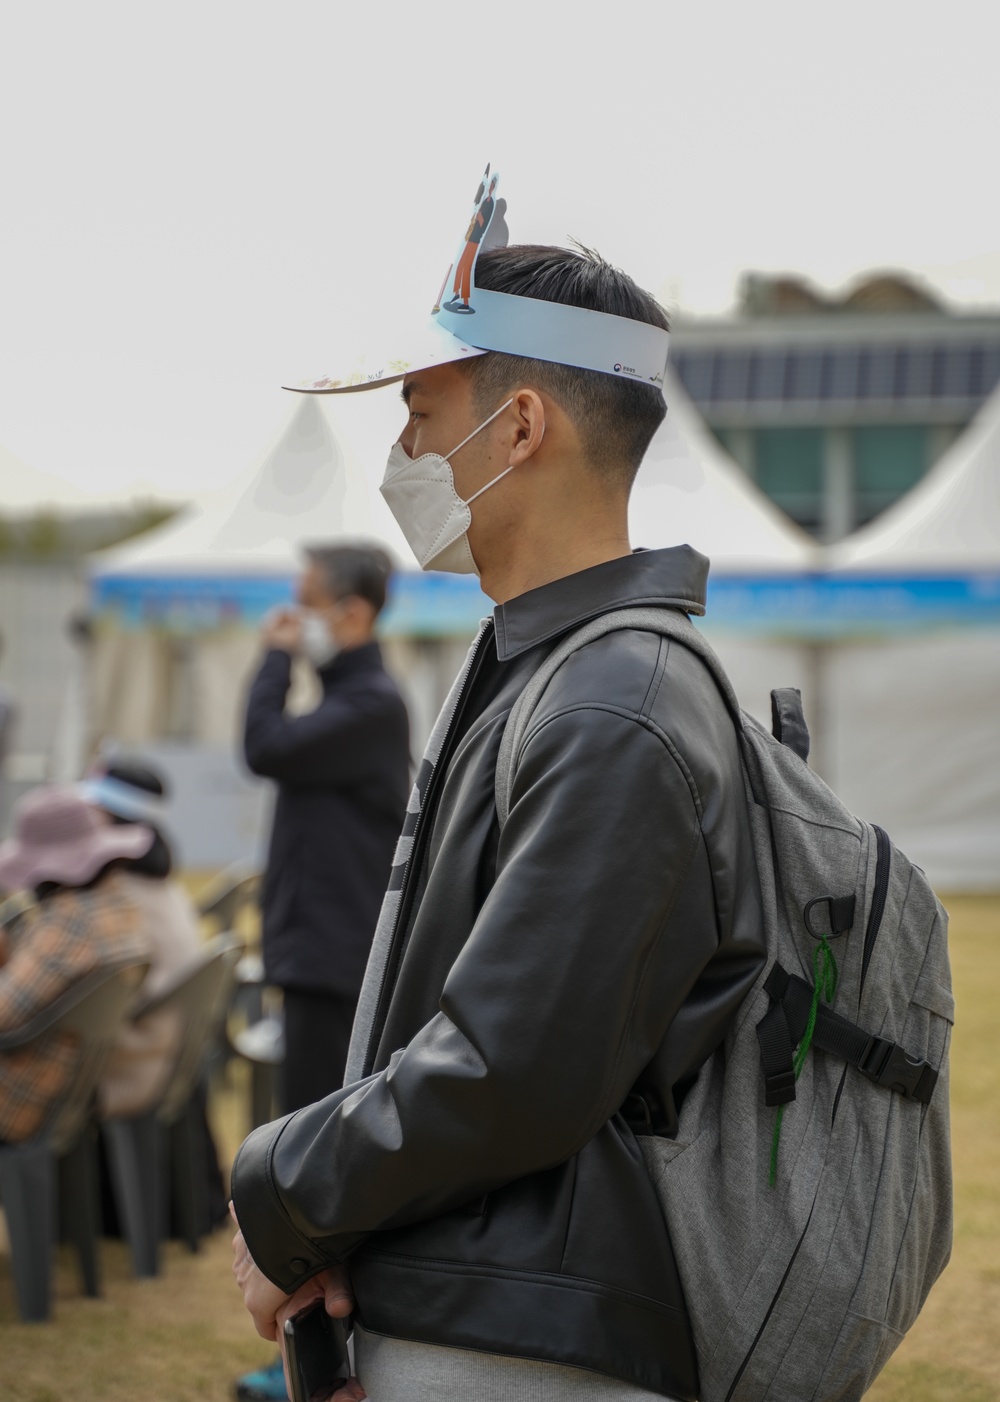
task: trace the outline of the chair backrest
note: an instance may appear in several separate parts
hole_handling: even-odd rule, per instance
[[[248,905],[256,905],[259,901],[261,885],[261,874],[258,868],[245,862],[237,862],[223,870],[200,899],[198,906],[199,916],[206,918],[211,917],[219,920],[224,931],[232,929],[241,910]]]
[[[16,892],[0,902],[0,926],[7,936],[14,934],[25,917],[31,913],[37,905],[37,900],[27,892]]]
[[[191,1095],[200,1073],[206,1049],[221,1027],[235,986],[236,968],[243,949],[243,942],[229,932],[216,936],[207,943],[203,956],[195,967],[154,998],[132,1008],[132,1020],[138,1023],[151,1014],[166,1008],[176,1009],[180,1015],[183,1029],[178,1049],[164,1091],[156,1108],[158,1116],[164,1123],[172,1123],[178,1116]]]
[[[133,962],[104,966],[82,978],[26,1025],[0,1038],[0,1049],[25,1048],[38,1038],[67,1033],[76,1037],[71,1078],[52,1104],[35,1138],[47,1138],[57,1156],[69,1149],[79,1136],[91,1112],[95,1093],[138,985],[147,970],[148,964]]]

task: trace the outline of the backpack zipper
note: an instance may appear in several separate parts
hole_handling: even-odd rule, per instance
[[[755,1337],[735,1375],[724,1402],[730,1402],[768,1323],[794,1264],[810,1224],[813,1208],[811,1207],[809,1216],[781,1280],[777,1288]]]
[[[387,959],[383,969],[377,1001],[363,1064],[365,1076],[370,1074],[375,1051],[384,1026],[388,1000],[394,987],[402,955],[400,936],[406,929],[412,911],[415,891],[410,878],[413,871],[419,871],[426,844],[426,835],[430,828],[430,813],[448,760],[454,735],[464,711],[472,685],[480,667],[486,638],[494,633],[491,625],[481,630],[468,670],[464,687],[458,699],[425,793],[422,799],[410,853],[404,865],[400,886],[401,897]]]
[[[891,850],[890,841],[885,831],[876,825],[871,825],[876,839],[876,871],[872,903],[866,927],[860,986],[862,992],[866,976],[884,913],[887,896],[891,861]]]
[[[891,847],[886,833],[878,825],[871,825],[876,838],[876,870],[872,904],[866,927],[859,995],[863,988],[870,961],[883,916],[887,895],[891,856]],[[835,1096],[830,1124],[834,1123],[847,1076],[848,1067],[845,1063]]]
[[[862,990],[884,913],[888,889],[891,858],[891,848],[888,836],[878,825],[871,825],[876,841],[876,869],[872,903],[866,925],[861,978]],[[812,1213],[812,1208],[807,1222],[751,1346],[740,1365],[724,1401],[730,1402],[771,1317],[805,1238]],[[834,1119],[847,1070],[845,1066],[833,1109]]]

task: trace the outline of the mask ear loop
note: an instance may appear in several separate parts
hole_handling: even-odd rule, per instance
[[[497,409],[493,414],[449,454],[449,459],[501,413],[513,402],[513,397]],[[468,507],[484,493],[514,470],[516,464],[510,464],[506,469],[467,499],[465,503]],[[545,426],[543,421],[542,432],[542,438],[544,438]]]
[[[506,469],[467,499],[465,505],[469,506],[494,485],[505,477],[514,470],[516,464],[512,464]]]
[[[450,461],[451,458],[504,411],[514,401],[512,396],[475,429],[446,456],[446,460]]]

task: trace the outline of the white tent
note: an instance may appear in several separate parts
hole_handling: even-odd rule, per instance
[[[877,576],[953,601],[953,619],[869,643],[843,643],[831,652],[827,672],[830,694],[832,776],[838,792],[855,811],[882,824],[939,888],[1000,890],[1000,394],[995,393],[972,424],[914,490],[867,527],[829,551],[835,577]]]
[[[714,575],[801,573],[817,564],[818,551],[812,539],[792,522],[753,483],[708,430],[676,377],[669,373],[664,392],[669,407],[667,417],[655,435],[638,474],[630,502],[630,531],[633,544],[657,547],[680,543],[689,543],[710,558]]]
[[[183,861],[198,866],[214,866],[259,853],[265,826],[265,788],[249,781],[236,756],[245,688],[258,654],[257,630],[266,609],[290,598],[290,580],[301,564],[301,544],[335,538],[374,539],[400,561],[406,544],[381,499],[372,492],[328,406],[311,396],[294,396],[273,443],[238,482],[199,501],[171,521],[132,542],[90,557],[91,591],[96,623],[89,670],[89,746],[103,739],[120,748],[139,749],[168,773],[175,796],[171,822]],[[300,669],[292,703],[305,705],[311,693],[308,669]]]
[[[303,544],[333,539],[362,539],[382,544],[405,573],[397,577],[396,602],[385,617],[391,637],[386,650],[412,705],[416,743],[425,735],[464,652],[466,634],[488,608],[473,580],[421,577],[402,534],[377,490],[387,452],[402,426],[399,400],[390,395],[352,397],[380,403],[361,405],[318,396],[290,395],[285,419],[271,445],[237,483],[205,497],[159,529],[90,558],[91,593],[97,625],[90,710],[96,734],[111,733],[130,745],[174,733],[207,745],[230,745],[238,727],[244,680],[256,654],[258,624],[270,607],[288,600]],[[432,644],[411,639],[440,635]]]
[[[378,541],[398,560],[406,545],[383,504],[375,498],[324,404],[312,396],[294,396],[276,438],[241,480],[189,507],[177,517],[131,542],[90,556],[91,595],[97,628],[92,669],[91,714],[98,735],[109,732],[130,743],[177,733],[208,743],[229,743],[235,733],[241,681],[255,654],[257,629],[267,609],[290,599],[291,579],[300,565],[302,543],[333,538],[361,538]]]
[[[698,414],[676,376],[668,373],[665,390],[669,414],[655,436],[637,477],[630,503],[630,533],[633,544],[652,548],[688,543],[709,557],[711,563],[707,614],[701,626],[722,659],[742,705],[769,724],[771,688],[797,685],[803,693],[812,720],[811,678],[813,669],[811,650],[797,640],[746,631],[746,626],[726,616],[725,600],[745,582],[770,578],[787,581],[817,568],[820,553],[814,541],[771,502],[722,447]]]
[[[868,570],[881,573],[949,574],[979,572],[989,575],[1000,574],[1000,390],[985,403],[974,421],[917,486],[866,527],[829,549],[828,564],[834,570]]]
[[[136,578],[163,575],[234,574],[287,576],[300,566],[299,547],[303,540],[352,535],[381,541],[397,559],[404,559],[405,541],[382,500],[372,491],[328,405],[314,395],[294,396],[273,443],[239,481],[134,541],[97,555],[92,558],[92,575]]]

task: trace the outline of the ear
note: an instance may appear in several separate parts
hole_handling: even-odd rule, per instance
[[[340,599],[338,603],[342,611],[342,616],[352,622],[362,621],[366,610],[370,608],[366,601],[357,595],[348,595]]]
[[[534,389],[524,388],[517,391],[512,400],[510,412],[514,419],[514,438],[508,461],[511,466],[519,466],[533,457],[537,452],[543,440],[546,424],[546,409],[542,397]]]
[[[373,626],[376,616],[375,607],[366,599],[357,595],[351,595],[345,602],[347,616],[352,624],[362,629],[368,630]]]

